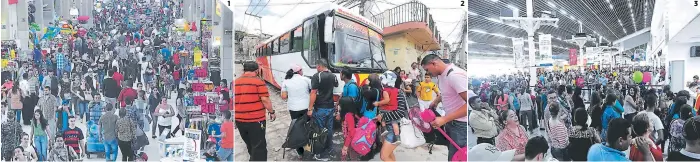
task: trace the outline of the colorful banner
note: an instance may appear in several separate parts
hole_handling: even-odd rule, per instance
[[[542,58],[547,59],[552,58],[552,43],[551,38],[553,37],[549,34],[540,34],[539,37],[539,52],[542,57]],[[530,50],[532,50],[531,48]]]
[[[577,65],[577,49],[573,48],[569,49],[569,65]]]

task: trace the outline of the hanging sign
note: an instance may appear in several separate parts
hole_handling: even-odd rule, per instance
[[[540,34],[539,37],[539,52],[542,57],[547,59],[552,58],[552,43],[551,38],[553,37],[549,34]]]
[[[569,65],[577,65],[577,49],[573,48],[569,49]]]
[[[516,68],[520,68],[525,67],[524,63],[525,65],[523,54],[524,40],[521,38],[512,38],[513,49],[513,53],[515,65]]]

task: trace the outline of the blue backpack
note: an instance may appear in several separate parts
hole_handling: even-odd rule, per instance
[[[516,110],[520,110],[520,106],[519,99],[516,97],[517,95],[510,94],[509,97],[513,99],[513,109]]]

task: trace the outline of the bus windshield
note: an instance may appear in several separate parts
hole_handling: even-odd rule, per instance
[[[383,70],[387,69],[385,61],[384,48],[381,34],[363,25],[341,17],[337,17],[334,21],[334,34],[335,43],[334,52],[331,52],[330,57],[331,64],[337,67],[346,67],[362,69],[379,69]]]

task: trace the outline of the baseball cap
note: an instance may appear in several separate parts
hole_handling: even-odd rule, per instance
[[[293,72],[298,72],[302,70],[302,68],[297,64],[291,64],[290,66]]]
[[[515,150],[499,151],[495,146],[488,143],[482,143],[475,146],[471,149],[468,152],[469,157],[468,158],[469,161],[511,161],[513,158],[515,154]]]

